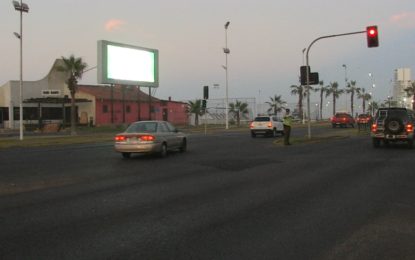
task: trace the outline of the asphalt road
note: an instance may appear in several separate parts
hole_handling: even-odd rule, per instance
[[[147,156],[136,156],[126,161],[113,151],[110,144],[64,146],[66,147],[13,149],[0,152],[0,259],[415,259],[415,182],[414,159],[415,151],[398,146],[373,150],[369,138],[362,136],[309,144],[300,144],[287,147],[275,145],[273,138],[251,138],[248,133],[229,132],[205,136],[193,135],[189,137],[189,151],[183,154],[174,153],[163,159]]]

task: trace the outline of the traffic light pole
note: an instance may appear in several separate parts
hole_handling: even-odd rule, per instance
[[[306,70],[306,75],[307,103],[307,110],[308,132],[308,138],[311,139],[311,126],[310,107],[310,74],[309,70],[307,69]],[[357,31],[359,32],[354,32],[341,34],[329,35],[320,37],[311,42],[311,43],[308,47],[306,53],[306,65],[309,69],[309,52],[313,44],[318,41],[324,39],[344,36],[357,34],[366,33],[366,31]]]

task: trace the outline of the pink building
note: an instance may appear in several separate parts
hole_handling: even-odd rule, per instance
[[[92,85],[78,85],[77,97],[85,98],[92,101],[94,111],[90,111],[93,122],[95,126],[114,124],[124,124],[142,120],[165,120],[177,125],[184,125],[188,124],[187,104],[182,102],[178,102],[169,100],[161,100],[144,93],[142,90],[144,89],[148,91],[148,88],[140,88],[136,86],[124,86],[116,85],[112,86]],[[81,119],[83,116],[79,115]]]

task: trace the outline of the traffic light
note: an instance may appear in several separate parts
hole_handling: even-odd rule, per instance
[[[367,40],[367,44],[369,48],[374,47],[378,47],[379,45],[378,35],[378,31],[377,26],[368,26],[366,29]]]
[[[300,69],[301,84],[304,85],[306,85],[306,81],[307,69],[308,71],[309,76],[311,74],[310,67],[310,66],[301,66]]]
[[[203,89],[203,99],[208,99],[209,97],[208,98],[209,94],[209,87],[208,86],[204,86]]]
[[[311,72],[310,70],[310,66],[301,66],[300,69],[300,77],[301,85],[307,85],[307,71],[308,69],[309,79],[309,84],[311,85],[315,85],[319,84],[319,74],[316,72]]]
[[[203,99],[202,102],[202,110],[205,111],[206,109],[207,102],[206,99]]]

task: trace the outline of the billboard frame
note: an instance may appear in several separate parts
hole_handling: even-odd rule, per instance
[[[97,75],[99,84],[111,84],[130,85],[134,85],[146,87],[159,87],[159,51],[156,49],[154,49],[127,44],[114,42],[105,40],[99,40],[97,44],[98,55],[97,56],[98,63],[97,64]],[[123,79],[110,78],[108,75],[108,46],[112,46],[141,51],[152,53],[154,56],[154,62],[153,66],[154,76],[154,81],[131,80]]]

